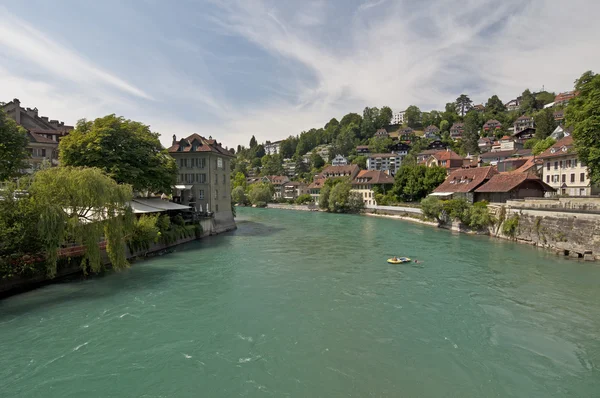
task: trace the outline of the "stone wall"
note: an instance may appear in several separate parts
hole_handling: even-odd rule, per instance
[[[266,206],[269,208],[278,209],[289,210],[310,211],[319,211],[319,210],[318,206],[314,205],[315,204],[305,205],[300,205],[282,204],[278,204],[270,203]]]

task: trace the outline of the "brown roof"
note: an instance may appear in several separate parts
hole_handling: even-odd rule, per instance
[[[443,183],[434,190],[434,192],[455,193],[461,192],[463,193],[472,192],[493,176],[498,173],[496,168],[492,166],[464,169],[459,169],[452,172]]]
[[[169,148],[168,149],[168,153],[189,152],[211,152],[230,157],[235,157],[231,153],[222,147],[216,140],[212,139],[207,139],[195,133],[185,138],[180,140]],[[195,141],[198,145],[195,151],[192,151],[193,147],[192,145]]]
[[[326,177],[333,176],[338,174],[345,175],[349,174],[354,177],[360,170],[357,164],[351,164],[353,165],[333,166],[329,166],[324,169],[321,174]]]
[[[494,175],[484,184],[474,191],[479,193],[490,192],[509,192],[517,188],[526,181],[532,181],[538,183],[543,191],[554,191],[556,190],[545,183],[535,175],[528,173],[517,173],[511,172],[509,173],[502,173]]]
[[[266,177],[272,184],[277,185],[281,185],[286,183],[289,182],[289,178],[286,176],[266,176]]]
[[[523,115],[516,119],[517,121],[521,120],[525,121],[525,120],[529,121],[533,119],[533,118],[529,116]]]
[[[438,160],[463,160],[464,158],[454,152],[455,151],[449,150],[442,150],[437,152],[432,155],[434,157]]]
[[[365,170],[361,170],[354,180],[352,182],[353,185],[362,184],[393,184],[395,179],[384,172],[380,170],[371,170],[369,171]]]
[[[560,93],[555,97],[555,102],[559,102],[569,100],[575,97],[575,96],[579,94],[573,91],[568,92]]]
[[[458,128],[463,129],[464,127],[464,123],[461,123],[457,122],[452,125],[451,129]]]
[[[525,157],[521,159],[526,159],[525,163],[521,165],[521,166],[514,170],[510,171],[510,173],[525,173],[530,171],[536,171],[534,170],[530,170],[532,169],[536,166],[542,163],[541,162],[541,161],[534,156],[528,156],[530,157]]]
[[[58,144],[58,142],[51,139],[47,138],[35,133],[30,131],[29,134],[31,138],[30,142],[31,141],[39,143],[51,143]]]
[[[440,152],[440,149],[427,149],[429,150],[425,150],[417,154],[417,156],[425,156],[432,155],[438,152]]]
[[[487,152],[479,155],[480,159],[485,159],[490,158],[490,159],[506,157],[517,156],[528,156],[532,154],[531,149],[523,149],[519,150],[508,150],[492,152]]]
[[[431,125],[424,129],[425,132],[439,132],[440,130],[437,126],[433,125]]]
[[[68,131],[64,130],[58,130],[38,129],[29,129],[29,131],[37,134],[41,134],[56,135],[60,136],[67,135],[68,133]]]
[[[321,189],[323,186],[326,180],[325,178],[321,177],[317,178],[317,176],[312,183],[308,186],[308,189]]]
[[[369,149],[369,146],[367,145],[360,145],[356,147],[357,150],[362,149]]]
[[[559,140],[553,145],[541,154],[538,158],[547,158],[561,156],[568,154],[572,154],[573,144],[573,137],[570,135]],[[563,146],[567,148],[567,151],[562,151]]]

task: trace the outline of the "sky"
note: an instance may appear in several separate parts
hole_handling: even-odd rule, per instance
[[[394,112],[415,104],[425,111],[440,109],[464,92],[479,104],[495,93],[506,103],[527,88],[560,92],[572,89],[574,80],[587,70],[599,71],[600,1],[592,0],[461,0],[180,0],[171,2],[155,0],[30,0],[23,2],[0,0],[0,102],[19,98],[23,107],[38,107],[40,114],[74,125],[80,118],[92,119],[112,113],[150,125],[166,147],[171,145],[173,133],[179,138],[195,133],[215,138],[225,146],[247,145],[253,134],[259,142],[280,140],[308,129],[323,127],[333,116],[339,119],[349,111],[361,114],[365,106],[390,106]]]

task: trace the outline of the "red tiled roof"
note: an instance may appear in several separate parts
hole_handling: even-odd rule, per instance
[[[313,182],[308,186],[308,189],[321,189],[323,186],[326,180],[325,178],[321,177],[319,178],[315,178]]]
[[[195,133],[185,138],[180,140],[169,148],[168,149],[168,153],[189,152],[211,152],[219,154],[224,156],[235,157],[231,153],[222,147],[216,140],[212,139],[207,139]],[[192,151],[192,145],[195,141],[198,145],[195,151]]]
[[[488,180],[494,175],[498,174],[497,169],[492,166],[464,169],[454,170],[443,183],[434,190],[434,192],[455,193],[463,193],[472,192]]]
[[[578,95],[578,93],[573,91],[568,92],[560,93],[555,97],[554,103],[555,102],[560,102],[569,100],[573,98]]]
[[[494,175],[484,184],[474,191],[480,193],[491,192],[489,193],[498,192],[509,192],[519,187],[523,183],[527,181],[537,182],[544,191],[555,191],[555,189],[549,186],[536,176],[529,173],[517,173],[511,172],[509,173],[502,173]]]
[[[568,154],[572,154],[573,146],[573,137],[570,135],[559,140],[553,145],[541,154],[538,158],[547,158],[552,157],[563,156]],[[567,148],[566,152],[562,151],[563,146]]]
[[[274,185],[281,185],[286,183],[289,182],[289,178],[285,176],[266,176],[267,179]]]
[[[372,170],[368,171],[362,169],[356,177],[352,182],[353,185],[364,184],[394,184],[394,178],[380,170]]]
[[[437,126],[433,125],[429,125],[424,131],[427,132],[439,132],[440,130]]]
[[[334,166],[329,166],[324,169],[321,174],[325,177],[340,175],[350,175],[353,177],[359,172],[360,168],[357,165],[353,164],[352,165]]]
[[[521,120],[525,121],[525,120],[529,121],[533,119],[533,118],[529,116],[523,115],[516,119],[517,121]]]
[[[455,151],[449,150],[443,150],[437,152],[432,155],[434,157],[438,160],[440,161],[445,160],[463,160],[464,158],[454,152]]]

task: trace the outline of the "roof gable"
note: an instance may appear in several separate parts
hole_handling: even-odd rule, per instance
[[[443,183],[434,190],[434,192],[455,193],[461,192],[462,193],[472,192],[493,176],[498,173],[496,168],[492,166],[482,167],[463,169],[459,169],[452,172]]]

